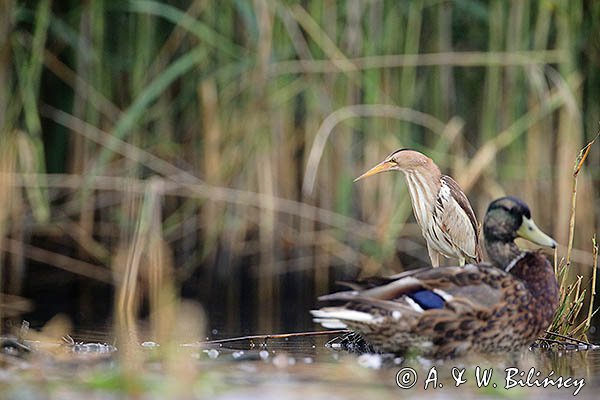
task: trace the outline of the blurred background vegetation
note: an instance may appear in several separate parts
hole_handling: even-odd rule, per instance
[[[596,134],[600,117],[600,2],[592,0],[453,1],[337,0],[226,0],[35,1],[3,0],[0,4],[0,269],[1,317],[42,323],[57,313],[66,313],[80,328],[111,323],[114,310],[136,319],[181,296],[200,301],[218,334],[309,329],[313,326],[307,311],[314,306],[316,296],[334,288],[336,280],[374,274],[387,274],[429,262],[423,240],[414,222],[406,186],[400,174],[388,174],[354,185],[351,180],[398,147],[412,147],[427,154],[465,189],[481,221],[489,201],[504,194],[518,195],[531,206],[535,220],[561,244],[558,254],[564,256],[568,239],[573,167],[578,150]],[[572,275],[584,275],[584,287],[592,273],[591,238],[600,225],[600,153],[596,145],[579,177]]]

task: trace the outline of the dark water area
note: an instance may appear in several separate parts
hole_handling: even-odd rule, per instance
[[[215,265],[206,266],[202,265],[195,266],[192,274],[177,282],[178,294],[181,298],[194,301],[201,305],[210,322],[210,333],[214,330],[219,333],[216,338],[259,333],[260,327],[259,319],[267,320],[267,325],[275,331],[282,332],[311,330],[313,326],[309,311],[319,305],[317,297],[324,292],[322,287],[317,293],[312,270],[301,269],[293,263],[286,264],[279,272],[279,296],[272,299],[272,304],[278,305],[269,310],[262,310],[258,300],[260,280],[265,278],[258,273],[252,259],[231,260],[224,251],[215,261]],[[100,282],[40,263],[30,262],[25,269],[21,296],[31,301],[31,310],[5,323],[20,325],[21,319],[28,320],[33,327],[40,327],[58,314],[66,316],[76,328],[91,330],[112,324],[115,298],[115,287],[111,284]],[[330,283],[325,291],[342,289],[335,281],[355,279],[359,269],[350,265],[331,266],[329,274]],[[140,318],[147,318],[149,306],[147,297],[142,297],[140,307]],[[59,252],[69,255],[69,251],[62,247]]]

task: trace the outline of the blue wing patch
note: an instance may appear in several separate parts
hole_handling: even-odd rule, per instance
[[[407,295],[409,297],[425,310],[430,309],[440,309],[444,308],[445,302],[443,298],[435,293],[429,290],[421,290],[414,292]]]

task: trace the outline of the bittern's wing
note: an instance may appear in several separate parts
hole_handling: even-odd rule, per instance
[[[442,183],[450,189],[451,196],[445,205],[442,222],[443,230],[447,232],[455,245],[468,257],[476,260],[477,262],[481,261],[481,254],[479,246],[478,224],[473,210],[467,198],[462,190],[456,182],[449,176],[444,175],[441,177]]]

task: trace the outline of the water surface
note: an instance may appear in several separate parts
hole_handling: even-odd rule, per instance
[[[388,398],[421,398],[425,395],[440,398],[478,398],[482,396],[518,398],[572,398],[575,393],[578,398],[595,398],[600,386],[600,351],[585,351],[535,348],[516,353],[481,357],[472,356],[448,360],[433,360],[417,357],[406,359],[401,357],[353,353],[326,345],[336,335],[246,340],[218,344],[201,342],[161,344],[142,339],[134,346],[121,346],[110,332],[91,331],[74,333],[72,342],[52,340],[24,341],[31,351],[9,350],[10,342],[5,337],[0,372],[0,389],[6,398],[76,398],[81,396],[112,399],[127,395],[149,398],[180,397],[226,399],[278,399],[337,398],[341,399]]]

